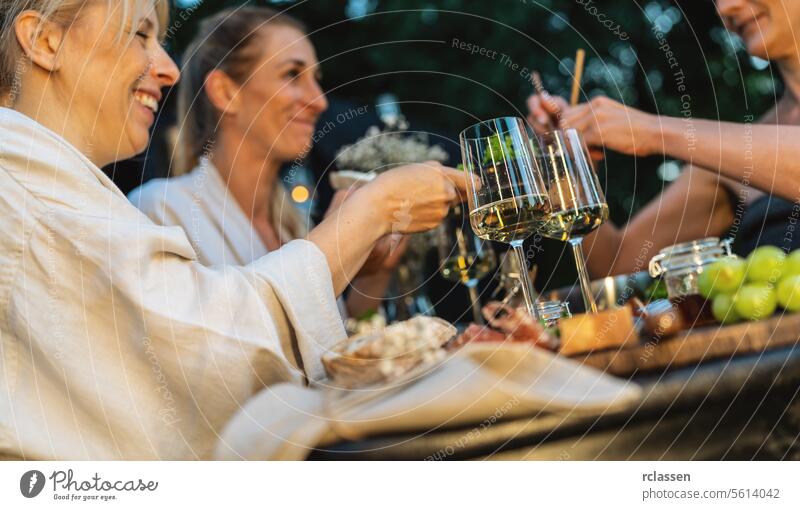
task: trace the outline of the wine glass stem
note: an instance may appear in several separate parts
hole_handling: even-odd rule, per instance
[[[473,319],[474,324],[483,325],[485,324],[484,320],[482,316],[478,293],[476,286],[477,282],[470,282],[464,285],[467,286],[472,307]]]
[[[528,272],[527,263],[523,247],[523,243],[521,241],[510,243],[517,257],[520,271],[520,280],[525,302],[528,312],[535,321],[539,322],[539,316],[534,303],[532,286]]]
[[[598,310],[595,301],[591,288],[589,277],[582,248],[582,237],[572,238],[569,241],[572,247],[582,292],[586,312],[596,314]]]

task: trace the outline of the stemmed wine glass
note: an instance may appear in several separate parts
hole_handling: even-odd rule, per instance
[[[578,272],[586,313],[597,313],[597,308],[591,288],[582,247],[583,237],[597,228],[608,219],[608,207],[590,158],[588,149],[580,134],[574,129],[565,129],[546,133],[540,136],[540,166],[544,173],[551,210],[546,222],[541,226],[539,233],[543,236],[563,241],[568,241],[572,247]]]
[[[520,274],[524,299],[529,313],[537,321],[538,315],[534,302],[531,282],[526,270],[527,266],[523,245],[524,240],[539,229],[549,215],[549,202],[541,171],[533,152],[536,141],[529,136],[524,120],[514,117],[502,117],[478,123],[464,130],[459,137],[465,170],[472,174],[473,179],[468,179],[468,202],[472,229],[479,238],[511,244],[522,269]]]
[[[469,293],[473,316],[473,321],[477,324],[483,324],[480,303],[476,287],[480,279],[489,274],[496,266],[496,258],[490,242],[478,238],[472,230],[467,215],[464,215],[464,207],[460,204],[453,207],[443,223],[436,230],[436,242],[439,255],[440,271],[443,278],[466,286]]]

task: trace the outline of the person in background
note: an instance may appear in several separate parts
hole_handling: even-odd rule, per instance
[[[434,164],[412,165],[388,171],[356,191],[303,239],[289,241],[246,266],[228,265],[211,268],[201,263],[183,228],[158,226],[137,210],[99,168],[104,165],[134,156],[146,148],[163,88],[174,85],[180,73],[161,45],[167,26],[168,3],[161,0],[7,0],[0,2],[0,218],[0,291],[3,315],[0,325],[0,458],[43,459],[199,459],[211,457],[224,426],[248,399],[265,387],[280,382],[320,381],[324,376],[319,356],[346,336],[334,301],[362,266],[379,240],[391,232],[412,233],[437,226],[466,183],[463,173]]]
[[[535,95],[528,98],[529,122],[538,131],[544,131],[549,120],[581,130],[589,147],[602,147],[635,156],[661,154],[688,162],[679,178],[620,228],[608,221],[587,238],[587,266],[594,277],[646,269],[635,265],[644,246],[649,248],[650,257],[666,246],[710,236],[732,237],[734,251],[744,256],[760,244],[775,245],[787,250],[800,247],[800,231],[794,235],[794,225],[800,217],[800,169],[796,163],[800,158],[800,52],[794,36],[800,28],[800,3],[777,0],[717,0],[717,8],[728,29],[741,36],[750,55],[773,61],[785,84],[784,96],[754,124],[691,119],[691,136],[687,136],[687,120],[645,113],[605,97],[597,97],[586,103],[571,108],[559,97]]]
[[[197,35],[187,49],[179,91],[178,132],[178,166],[172,170],[173,178],[151,180],[129,194],[130,201],[157,224],[181,226],[187,231],[201,262],[208,265],[247,264],[293,240],[305,238],[308,233],[308,220],[294,204],[279,173],[284,165],[301,160],[310,150],[318,118],[329,105],[318,83],[320,72],[315,51],[302,24],[290,16],[265,7],[238,7],[224,10],[201,22]],[[392,249],[402,240],[388,236],[379,243],[379,250],[353,281],[346,303],[345,315],[359,317],[379,309],[391,272],[403,249]],[[330,206],[334,210],[343,200],[341,194]],[[291,167],[284,180],[291,181],[294,173]]]

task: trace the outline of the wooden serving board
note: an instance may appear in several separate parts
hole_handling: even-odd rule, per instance
[[[733,357],[738,354],[761,352],[767,349],[796,344],[800,339],[800,313],[779,315],[763,321],[749,322],[726,326],[709,326],[690,330],[669,338],[658,340],[642,339],[638,345],[621,349],[600,351],[573,357],[575,360],[608,372],[615,375],[630,375],[635,373],[650,372],[696,364],[707,360]]]

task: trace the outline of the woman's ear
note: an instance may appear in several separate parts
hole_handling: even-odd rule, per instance
[[[213,106],[223,114],[234,114],[238,112],[240,105],[240,96],[239,92],[240,88],[224,71],[218,70],[213,70],[207,75],[204,87],[206,95]]]
[[[60,65],[58,56],[65,34],[64,28],[54,23],[44,20],[39,12],[32,10],[25,10],[17,16],[14,26],[17,40],[26,56],[36,65],[50,72],[59,70]]]

